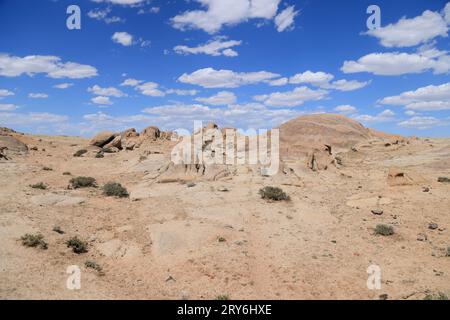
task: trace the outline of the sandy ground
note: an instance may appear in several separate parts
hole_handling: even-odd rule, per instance
[[[436,182],[439,176],[450,176],[450,139],[412,140],[410,144],[385,146],[381,143],[367,144],[342,155],[342,166],[314,173],[292,159],[289,163],[299,176],[297,183],[283,184],[273,178],[258,176],[244,170],[227,181],[199,181],[192,187],[179,183],[155,183],[151,178],[153,172],[164,163],[167,154],[148,154],[144,161],[142,150],[105,154],[105,158],[73,157],[73,153],[88,143],[86,139],[69,137],[27,136],[30,146],[37,146],[38,150],[0,163],[0,299],[214,299],[220,295],[228,295],[230,299],[378,299],[380,295],[387,294],[389,299],[421,299],[428,293],[442,292],[450,295],[450,257],[446,257],[446,250],[450,243],[450,184]],[[132,197],[123,199],[105,197],[100,188],[68,190],[69,179],[75,176],[93,176],[100,186],[110,181],[121,182],[130,192]],[[267,202],[258,195],[258,189],[269,185],[280,186],[291,196],[290,202]],[[23,234],[42,232],[48,245],[48,250],[24,247],[19,239]],[[81,267],[81,290],[66,289],[67,268],[70,264]],[[381,290],[369,290],[367,286],[367,268],[374,264],[381,268]],[[413,179],[408,185],[393,186],[388,183],[389,168],[399,168]],[[64,243],[74,235],[89,242],[89,252],[75,255]],[[385,237],[374,234],[374,227],[381,222],[395,227],[395,235]],[[93,260],[103,268],[104,276],[84,265],[87,260]],[[43,182],[50,186],[48,190],[32,189],[29,184]],[[371,209],[383,208],[383,215],[373,215]],[[60,235],[52,230],[56,224],[66,233]],[[433,231],[427,227],[432,221],[440,226]],[[425,234],[428,240],[418,241],[418,234]],[[68,170],[72,176],[63,175]]]

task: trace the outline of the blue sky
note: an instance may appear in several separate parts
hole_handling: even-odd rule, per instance
[[[52,134],[91,135],[103,129],[119,130],[131,127],[139,129],[152,124],[164,129],[193,128],[193,120],[214,121],[223,126],[260,129],[273,127],[301,114],[327,112],[346,114],[370,127],[394,133],[424,136],[450,136],[450,66],[449,43],[450,3],[445,0],[379,1],[350,0],[346,1],[318,0],[193,0],[189,1],[105,0],[65,1],[61,0],[0,0],[0,125],[27,132]],[[81,30],[69,30],[66,25],[67,7],[74,4],[81,9]],[[373,4],[379,5],[381,15],[381,27],[368,30],[366,9]]]

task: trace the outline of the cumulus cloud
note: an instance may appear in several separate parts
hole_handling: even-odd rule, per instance
[[[114,102],[110,101],[110,98],[106,96],[97,96],[91,99],[92,103],[100,105],[112,105],[113,103]]]
[[[364,81],[362,82],[354,80],[348,80],[342,79],[340,80],[334,81],[330,83],[322,85],[321,87],[327,89],[332,89],[346,92],[347,91],[352,91],[363,88],[370,84],[370,81]]]
[[[4,97],[10,96],[14,95],[14,93],[6,89],[0,89],[0,99]]]
[[[29,93],[28,96],[29,98],[40,99],[44,98],[48,98],[48,94],[44,93]]]
[[[328,96],[328,91],[320,89],[318,90],[314,90],[304,86],[298,87],[291,91],[279,92],[275,92],[267,95],[263,95],[255,96],[254,99],[263,103],[268,106],[279,107],[293,107],[298,106],[303,104],[307,101],[314,101],[323,99]]]
[[[431,85],[419,88],[413,91],[408,91],[404,92],[399,95],[386,97],[380,100],[380,104],[404,106],[406,109],[418,111],[427,111],[450,110],[450,82],[439,85]]]
[[[353,114],[357,112],[357,108],[353,106],[349,105],[340,105],[336,107],[335,106],[334,111],[335,111],[339,113],[347,115],[349,114]]]
[[[161,91],[159,88],[159,84],[158,84],[154,82],[146,82],[135,86],[135,89],[139,90],[143,95],[155,97],[161,97],[165,96],[165,92]]]
[[[202,102],[209,105],[225,105],[232,104],[236,103],[237,98],[233,92],[225,91],[221,91],[217,93],[217,94],[207,98],[204,98],[200,97],[195,100],[201,102]]]
[[[52,87],[59,89],[66,89],[74,85],[72,84],[74,83],[63,83],[55,85]]]
[[[274,18],[277,12],[280,0],[229,0],[225,1],[221,0],[197,0],[204,8],[204,10],[193,10],[185,12],[172,18],[171,23],[174,28],[182,30],[191,29],[201,29],[210,34],[217,33],[224,26],[234,25],[256,18],[269,20]]]
[[[275,18],[274,21],[278,32],[282,32],[286,30],[291,30],[294,28],[295,22],[294,18],[298,15],[298,11],[295,11],[295,6],[289,6],[278,14]]]
[[[401,75],[411,73],[420,73],[431,70],[436,74],[440,74],[448,72],[450,69],[450,58],[448,55],[444,55],[434,58],[418,53],[411,53],[413,54],[394,52],[389,53],[372,53],[364,56],[355,61],[345,61],[341,69],[345,73],[354,73],[365,72],[372,73],[376,75],[383,75],[390,76]]]
[[[266,71],[252,72],[244,73],[246,72],[236,72],[229,70],[216,70],[212,68],[203,68],[205,69],[200,69],[190,74],[184,74],[178,78],[179,82],[197,85],[207,88],[236,88],[245,85],[254,84],[271,80],[280,77],[280,75]]]
[[[375,115],[357,115],[353,117],[355,119],[364,123],[387,122],[394,121],[395,119],[395,114],[392,110],[388,109],[387,109]]]
[[[113,41],[114,42],[120,44],[124,46],[131,46],[133,43],[133,36],[130,34],[126,32],[115,32],[111,38]]]
[[[268,81],[269,85],[272,86],[283,86],[289,83],[289,79],[287,77],[283,77],[278,79]]]
[[[119,85],[124,86],[133,86],[133,87],[138,85],[144,81],[133,79],[134,78],[129,78],[125,80]]]
[[[407,120],[401,122],[397,125],[408,128],[412,128],[422,130],[431,128],[438,125],[443,125],[444,123],[440,120],[434,117],[428,116],[415,116]]]
[[[69,119],[68,116],[49,113],[43,112],[19,113],[11,112],[0,112],[0,125],[5,126],[13,127],[18,126],[36,125],[40,124],[59,123],[67,121]]]
[[[145,0],[90,0],[97,3],[101,3],[103,2],[108,3],[121,5],[128,6],[133,6],[138,5],[142,3],[144,3]]]
[[[168,89],[167,91],[166,89],[166,94],[175,94],[181,96],[193,96],[197,95],[199,91],[194,89],[189,90],[175,89]]]
[[[196,47],[190,47],[183,45],[179,45],[174,47],[174,51],[179,54],[204,54],[214,56],[221,56],[221,55],[229,57],[233,57],[238,56],[238,53],[230,48],[240,45],[243,41],[230,40],[226,40],[222,37],[216,39],[208,41],[207,43],[200,45]]]
[[[382,46],[389,47],[408,47],[427,42],[439,36],[443,37],[447,37],[448,27],[447,28],[448,20],[446,23],[445,12],[442,16],[439,12],[434,12],[427,10],[419,16],[409,19],[403,17],[396,23],[368,31],[366,34],[378,38]],[[446,9],[449,5],[447,3]]]
[[[368,85],[371,81],[361,82],[354,80],[347,80],[343,79],[331,82],[334,78],[334,75],[320,71],[318,72],[314,72],[309,70],[302,73],[296,74],[289,79],[289,83],[293,84],[297,84],[304,83],[319,87],[325,89],[332,89],[342,91],[351,91],[359,89],[364,87]]]
[[[103,88],[97,85],[92,86],[94,87],[89,87],[87,90],[87,91],[96,95],[102,96],[117,97],[125,97],[128,95],[127,94],[118,89],[113,87],[109,87]]]
[[[89,65],[85,65],[73,62],[61,62],[61,58],[54,56],[33,55],[22,57],[13,56],[6,54],[0,54],[0,76],[13,77],[20,76],[24,74],[31,76],[35,74],[43,73],[52,78],[68,78],[77,79],[93,77],[97,75],[97,69]]]

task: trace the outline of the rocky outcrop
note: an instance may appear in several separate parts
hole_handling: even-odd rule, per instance
[[[109,131],[104,131],[97,134],[97,135],[93,137],[89,143],[91,146],[103,147],[110,142],[115,138],[117,134],[113,132]]]

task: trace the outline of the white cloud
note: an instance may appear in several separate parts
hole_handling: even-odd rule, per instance
[[[15,110],[19,107],[17,105],[11,104],[0,104],[0,111],[10,111]]]
[[[105,3],[108,3],[122,5],[126,6],[127,5],[131,6],[138,5],[144,2],[146,0],[90,0],[97,3],[107,2]]]
[[[314,90],[304,86],[298,87],[291,91],[280,92],[276,92],[266,95],[255,96],[254,99],[257,101],[264,102],[265,105],[276,107],[291,107],[298,106],[303,104],[307,101],[314,101],[323,99],[327,97],[328,91],[320,89],[318,90]]]
[[[253,18],[268,19],[272,19],[276,14],[280,0],[229,0],[225,1],[221,0],[196,0],[207,10],[196,10],[188,11],[176,16],[171,19],[172,26],[177,29],[183,30],[190,29],[200,29],[212,34],[220,31],[223,26],[235,25]]]
[[[448,2],[445,7],[443,11],[443,14],[445,19],[448,25],[449,23],[450,25],[450,2]]]
[[[236,103],[237,98],[233,92],[225,91],[221,91],[217,93],[217,94],[207,98],[197,98],[196,101],[202,102],[206,104],[213,105],[227,105]]]
[[[276,80],[271,80],[268,82],[270,86],[283,86],[287,84],[288,84],[289,80],[288,78],[284,77],[283,78],[275,79]]]
[[[294,18],[298,15],[298,11],[295,11],[295,7],[293,6],[289,6],[277,15],[274,20],[278,32],[282,32],[286,30],[291,30],[294,28],[295,22]]]
[[[25,74],[32,76],[39,73],[45,73],[48,77],[55,78],[71,78],[76,79],[92,77],[97,75],[97,69],[89,65],[84,65],[72,62],[67,62],[63,63],[59,57],[55,56],[48,56],[34,55],[22,57],[12,56],[5,54],[0,54],[0,76],[13,77],[19,76]]]
[[[138,85],[144,81],[133,79],[134,78],[129,78],[125,80],[119,85],[124,86],[133,86],[133,87]]]
[[[92,86],[94,87],[89,87],[87,90],[87,91],[96,95],[102,96],[119,97],[125,97],[128,95],[127,94],[116,88],[112,87],[103,88],[97,85]]]
[[[360,89],[370,84],[370,81],[361,82],[354,80],[350,80],[340,79],[342,80],[333,81],[332,83],[323,85],[320,87],[327,89],[332,89],[342,91],[351,91],[355,90]]]
[[[161,97],[165,96],[165,93],[159,89],[159,84],[152,82],[145,82],[147,83],[140,84],[135,87],[135,89],[139,90],[143,95],[155,97]]]
[[[407,120],[400,122],[398,125],[403,127],[419,129],[420,130],[428,129],[438,125],[443,125],[444,123],[440,120],[436,118],[428,116],[415,116]]]
[[[431,85],[419,88],[417,90],[404,92],[399,95],[382,98],[380,103],[387,105],[396,105],[403,106],[407,109],[419,111],[425,111],[450,110],[450,82],[439,85]]]
[[[10,96],[14,95],[14,93],[6,89],[0,89],[0,99],[4,97]]]
[[[131,46],[133,43],[133,36],[130,34],[126,32],[115,32],[111,38],[114,42],[120,44],[124,46]]]
[[[385,75],[389,76],[400,75],[411,73],[421,73],[431,69],[436,74],[440,74],[448,72],[450,69],[450,57],[446,55],[433,59],[424,55],[414,53],[414,54],[394,52],[390,53],[373,53],[366,55],[355,61],[345,61],[341,69],[345,73],[351,73],[368,72],[377,75]]]
[[[295,84],[306,83],[314,85],[319,86],[326,84],[334,78],[335,77],[331,74],[320,71],[318,72],[313,72],[308,70],[307,72],[301,73],[296,74],[289,79],[289,83]]]
[[[229,70],[216,70],[212,68],[207,68],[203,69],[200,69],[190,74],[184,74],[178,78],[179,82],[198,85],[207,88],[235,88],[244,85],[254,84],[270,80],[274,78],[278,78],[280,75],[265,71],[253,72],[236,72]]]
[[[383,122],[387,122],[394,121],[395,119],[395,114],[392,110],[388,109],[387,109],[374,116],[372,115],[357,115],[353,117],[355,119],[362,122],[366,123]]]
[[[190,90],[174,89],[168,89],[167,91],[166,89],[166,94],[175,94],[181,96],[193,96],[197,95],[199,91],[194,89]]]
[[[60,84],[55,85],[52,87],[59,89],[66,89],[74,85],[71,83],[62,83]]]
[[[110,11],[111,13],[111,8],[105,8],[104,10],[100,9],[90,10],[87,14],[90,18],[101,21],[103,21],[108,24],[120,22],[125,22],[125,20],[119,17],[115,16],[109,16]]]
[[[339,113],[346,114],[346,115],[355,113],[357,112],[357,108],[353,106],[349,105],[340,105],[336,107],[335,106],[334,110]]]
[[[429,41],[434,38],[439,36],[443,37],[447,37],[448,27],[444,17],[440,13],[427,10],[422,13],[422,15],[410,19],[404,18],[400,19],[397,23],[378,28],[379,29],[369,30],[366,34],[373,36],[379,39],[381,44],[386,47],[408,47],[417,45]]]
[[[28,96],[30,98],[38,99],[43,98],[48,98],[48,94],[42,93],[29,93]]]
[[[44,113],[22,113],[2,112],[0,115],[0,123],[2,126],[6,126],[10,127],[19,126],[34,125],[38,124],[59,123],[67,121],[68,117],[64,115],[59,115],[48,113],[42,112]]]
[[[111,102],[109,97],[103,96],[97,96],[91,99],[91,100],[94,104],[103,105],[111,105],[114,103],[112,102]]]
[[[219,56],[223,55],[229,57],[234,57],[238,55],[237,52],[229,48],[231,48],[239,45],[243,42],[234,40],[226,40],[222,37],[214,40],[211,40],[204,44],[200,45],[196,47],[190,47],[182,45],[177,45],[179,46],[174,47],[174,51],[179,54],[204,54],[214,56]]]

